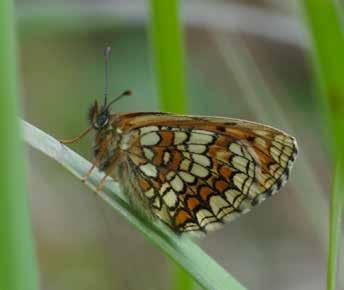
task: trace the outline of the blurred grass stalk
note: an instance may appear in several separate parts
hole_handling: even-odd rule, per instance
[[[178,113],[185,113],[186,109],[186,102],[185,98],[186,94],[185,86],[184,63],[183,38],[182,29],[179,18],[179,0],[150,0],[150,30],[155,69],[156,82],[157,86],[160,103],[160,107],[162,111]],[[179,265],[175,264],[174,281],[174,290],[192,290],[194,286],[194,281]]]
[[[168,111],[176,113],[185,113],[186,109],[186,98],[184,64],[184,57],[183,36],[179,16],[179,0],[150,0],[151,8],[151,37],[154,60],[156,81],[158,89],[158,93],[160,100],[160,106],[163,111]]]
[[[28,208],[28,202],[25,188],[23,147],[21,143],[17,105],[17,81],[16,58],[16,40],[14,22],[14,4],[12,0],[1,0],[0,5],[0,100],[0,133],[1,137],[0,148],[0,251],[0,289],[13,290],[34,290],[38,289],[36,264],[33,252],[33,243],[30,222],[30,216]]]
[[[344,176],[344,161],[343,157],[344,143],[344,83],[343,79],[344,75],[344,43],[343,18],[342,11],[338,2],[331,0],[303,0],[303,6],[311,37],[315,71],[317,75],[318,87],[321,96],[320,103],[327,121],[328,128],[330,128],[330,135],[333,146],[332,151],[333,160],[335,164],[333,186],[331,200],[330,217],[328,258],[327,289],[332,290],[336,289],[336,285],[338,266],[338,260],[340,252],[341,227],[344,190],[343,186]]]

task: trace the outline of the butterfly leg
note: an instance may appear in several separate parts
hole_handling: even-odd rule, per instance
[[[116,167],[117,165],[117,161],[120,154],[116,153],[111,159],[110,161],[110,165],[105,171],[105,176],[100,180],[99,184],[96,189],[96,193],[99,193],[104,187],[105,186],[107,177],[111,174]]]
[[[104,140],[100,147],[100,151],[93,162],[91,167],[85,175],[81,179],[84,184],[88,179],[90,175],[96,166],[97,167],[99,165],[106,152],[106,150],[107,140]]]
[[[81,139],[92,130],[92,127],[88,127],[90,128],[87,128],[79,134],[79,135],[72,139],[64,140],[59,140],[60,143],[65,144],[72,144],[77,142]]]

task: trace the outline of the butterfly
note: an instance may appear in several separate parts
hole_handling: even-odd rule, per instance
[[[106,176],[112,176],[121,186],[133,206],[151,218],[160,220],[177,233],[194,232],[206,232],[217,228],[227,221],[231,221],[250,210],[278,191],[287,181],[298,151],[296,139],[282,131],[266,125],[232,118],[179,115],[168,113],[147,112],[129,113],[110,113],[111,105],[131,91],[126,91],[108,104],[107,97],[101,106],[96,101],[89,111],[90,126],[76,138],[61,143],[73,143],[91,131],[95,131],[94,162],[84,178],[85,181],[95,167],[105,172],[105,176],[99,183],[97,191],[101,191],[105,184]]]

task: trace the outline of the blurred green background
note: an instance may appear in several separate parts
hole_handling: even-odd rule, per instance
[[[328,205],[331,174],[326,129],[322,127],[323,118],[313,90],[313,77],[307,49],[310,45],[299,8],[296,1],[275,0],[227,1],[182,1],[181,9],[185,29],[188,99],[188,113],[227,116],[262,122],[284,130],[297,137],[300,153],[287,185],[273,198],[265,202],[257,209],[219,230],[198,241],[202,248],[249,289],[324,289],[326,282],[326,256]],[[148,1],[17,1],[16,8],[19,40],[22,105],[24,119],[57,138],[73,137],[87,126],[87,115],[89,107],[95,99],[101,100],[103,92],[103,49],[106,44],[112,45],[110,71],[110,94],[114,96],[129,88],[135,94],[116,103],[113,111],[158,111],[158,101],[153,72],[152,51],[149,40],[148,23],[149,18]],[[62,168],[41,154],[27,147],[29,160],[27,170],[42,288],[51,290],[112,289],[171,289],[173,269],[167,259],[136,230],[99,199],[87,188]],[[92,135],[72,147],[87,159],[91,159]]]

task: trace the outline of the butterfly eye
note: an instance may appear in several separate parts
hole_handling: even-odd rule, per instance
[[[96,120],[95,125],[98,128],[102,128],[107,125],[109,118],[107,117],[109,117],[107,113],[103,113],[99,115]]]

